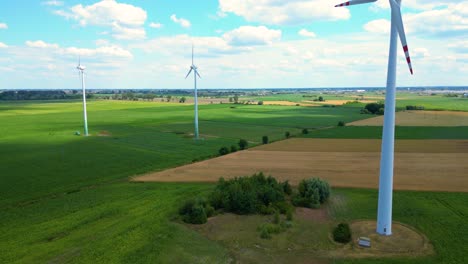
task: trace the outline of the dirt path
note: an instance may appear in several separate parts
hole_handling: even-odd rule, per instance
[[[329,181],[332,186],[345,187],[378,188],[378,182],[380,155],[380,140],[312,139],[292,139],[274,143],[216,158],[159,172],[152,173],[134,178],[135,181],[192,182],[216,182],[220,177],[229,178],[249,175],[260,171],[272,175],[280,180],[287,180],[296,185],[301,179],[313,177],[320,177]],[[396,145],[394,189],[410,190],[456,191],[468,192],[468,140],[399,140]]]

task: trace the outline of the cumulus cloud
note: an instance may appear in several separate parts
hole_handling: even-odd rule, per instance
[[[349,10],[345,8],[334,8],[333,4],[331,4],[329,0],[292,0],[288,1],[272,0],[264,0],[260,1],[256,0],[219,0],[219,11],[222,13],[232,13],[238,16],[244,17],[247,21],[258,22],[273,25],[294,25],[310,23],[320,20],[331,20],[348,19],[350,16]]]
[[[269,29],[264,26],[253,27],[255,26],[242,26],[226,33],[222,36],[227,42],[228,44],[236,46],[250,46],[270,44],[277,40],[281,39],[282,34],[281,30],[275,30]]]
[[[298,31],[298,34],[301,36],[305,37],[309,37],[313,38],[317,36],[316,35],[314,32],[309,31],[306,29],[300,29],[302,30]]]
[[[89,25],[110,27],[112,30],[112,35],[117,39],[143,39],[147,36],[143,26],[147,18],[147,14],[144,9],[128,4],[119,3],[114,0],[104,0],[94,4],[86,6],[79,4],[72,7],[69,11],[59,10],[55,11],[55,14],[62,16],[68,19],[72,19],[78,21],[81,26],[85,26]]]
[[[175,23],[176,23],[185,28],[189,28],[191,26],[191,22],[189,20],[182,18],[176,18],[178,17],[174,14],[170,16],[170,19]]]
[[[8,45],[4,44],[5,43],[0,42],[0,48],[8,48]]]
[[[8,25],[5,23],[0,23],[0,29],[8,29]]]
[[[54,52],[58,54],[78,56],[79,55],[93,57],[93,56],[108,57],[114,57],[130,59],[134,56],[128,51],[119,46],[111,44],[104,40],[98,40],[97,43],[102,45],[95,49],[84,48],[70,47],[61,48],[58,44],[48,43],[41,40],[35,41],[26,41],[25,43],[27,47],[39,49],[47,49]]]
[[[63,1],[60,1],[52,0],[50,1],[46,1],[42,2],[43,5],[52,6],[62,6],[64,5]]]
[[[161,29],[163,25],[161,23],[157,23],[151,22],[149,25],[149,27],[159,29],[160,27]]]
[[[25,43],[28,47],[37,48],[52,48],[56,49],[60,47],[59,46],[58,44],[53,44],[47,43],[41,40],[36,40],[38,41],[26,41]]]
[[[367,23],[363,26],[365,30],[372,33],[383,34],[387,34],[391,31],[390,30],[391,25],[389,20],[383,19],[379,19],[377,20],[373,20]]]

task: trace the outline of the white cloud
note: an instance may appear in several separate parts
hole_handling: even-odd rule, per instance
[[[0,48],[8,48],[8,45],[4,44],[5,43],[0,42]]]
[[[306,29],[300,29],[302,30],[298,31],[298,33],[300,36],[313,38],[317,36],[316,35],[314,32],[309,31]]]
[[[0,29],[8,29],[8,25],[5,23],[0,23]]]
[[[42,2],[43,5],[52,6],[62,6],[64,5],[63,1],[60,1],[52,0],[50,1],[46,1]]]
[[[373,20],[367,23],[363,26],[365,30],[372,33],[383,34],[388,34],[390,31],[390,26],[391,28],[390,21],[389,21],[385,19],[380,19],[376,20]]]
[[[104,40],[98,40],[97,43],[103,45],[95,49],[83,48],[72,47],[62,48],[57,44],[47,43],[41,40],[35,41],[26,41],[25,43],[27,47],[41,49],[47,49],[52,51],[58,54],[78,56],[79,55],[93,57],[93,56],[110,57],[116,57],[129,59],[134,56],[128,51],[116,45],[113,45]]]
[[[445,36],[454,35],[466,36],[468,33],[468,2],[463,2],[461,3],[448,5],[446,8],[433,10],[424,11],[419,13],[410,13],[402,16],[408,33],[413,33],[427,35],[441,35]]]
[[[78,21],[81,26],[85,26],[90,25],[111,27],[113,33],[111,34],[117,39],[128,39],[126,40],[142,39],[146,37],[146,33],[143,27],[148,15],[144,9],[128,4],[119,3],[114,0],[103,0],[92,5],[86,6],[81,5],[81,4],[73,6],[70,11],[58,10],[53,13],[64,17],[68,19],[72,19]]]
[[[186,19],[182,18],[176,18],[178,17],[174,14],[170,16],[170,19],[175,23],[176,23],[185,28],[189,28],[191,25],[190,21]]]
[[[349,10],[345,8],[334,8],[334,5],[328,0],[292,0],[288,1],[274,0],[219,0],[219,11],[223,13],[232,13],[238,16],[244,17],[247,21],[258,22],[273,25],[294,25],[310,23],[320,20],[331,20],[348,19],[350,16]]]
[[[281,39],[282,34],[281,30],[275,30],[269,29],[264,26],[253,27],[255,26],[242,26],[226,33],[222,36],[227,42],[228,44],[236,46],[249,46],[260,45],[271,44],[275,41]]]
[[[37,48],[52,48],[56,49],[60,47],[59,46],[58,44],[50,44],[45,42],[41,40],[36,40],[38,41],[26,41],[25,43],[28,47]]]
[[[160,23],[156,23],[152,22],[149,24],[149,27],[158,29],[163,27],[164,26]]]

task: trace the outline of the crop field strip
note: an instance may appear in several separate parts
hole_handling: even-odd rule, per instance
[[[378,179],[380,155],[380,140],[312,139],[291,139],[266,145],[205,161],[145,175],[134,178],[135,181],[190,182],[216,182],[221,175],[226,178],[238,177],[252,174],[260,171],[273,175],[280,180],[288,180],[293,184],[297,184],[305,175],[327,179],[333,187],[378,188]],[[468,192],[468,178],[465,173],[468,169],[468,140],[399,140],[396,146],[394,188],[402,190],[420,190]]]
[[[468,112],[446,111],[403,111],[401,112],[397,112],[396,115],[395,124],[398,126],[432,126],[436,127],[455,126],[468,126]],[[355,121],[347,124],[349,126],[379,126],[383,125],[383,116],[378,116],[367,119]]]

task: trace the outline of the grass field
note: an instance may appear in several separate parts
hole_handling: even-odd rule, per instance
[[[150,171],[159,171],[214,156],[221,146],[230,146],[243,137],[255,145],[264,134],[274,140],[283,138],[286,131],[297,134],[304,128],[309,128],[313,137],[316,132],[327,133],[329,137],[345,137],[349,134],[338,130],[347,128],[318,129],[337,125],[338,121],[352,122],[366,117],[359,114],[359,108],[345,107],[328,108],[317,107],[235,105],[208,104],[200,107],[200,131],[205,140],[195,141],[189,136],[193,129],[193,106],[167,103],[108,101],[89,101],[88,114],[91,137],[73,136],[74,132],[82,129],[81,102],[0,102],[0,165],[2,169],[0,178],[0,263],[175,263],[229,263],[232,257],[225,245],[216,243],[185,227],[170,220],[177,210],[181,201],[198,194],[206,194],[214,187],[210,184],[148,183],[132,183],[127,181],[128,177]],[[466,252],[466,237],[467,195],[462,193],[395,192],[395,213],[397,220],[413,225],[425,233],[434,244],[437,255],[415,263],[462,263]],[[347,206],[337,206],[333,210],[336,219],[375,218],[376,191],[338,189],[334,191]],[[466,128],[454,128],[439,130],[433,127],[432,138],[455,138],[466,139]],[[408,259],[378,260],[383,263],[410,263]],[[420,138],[419,130],[407,130],[407,138]],[[367,134],[376,138],[380,136],[377,128]],[[364,131],[357,128],[350,134],[361,135]],[[370,261],[358,260],[363,263]]]

